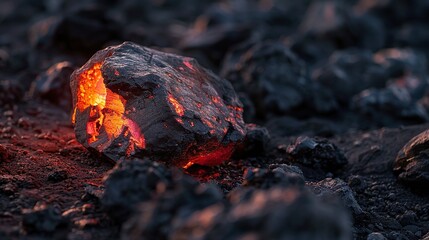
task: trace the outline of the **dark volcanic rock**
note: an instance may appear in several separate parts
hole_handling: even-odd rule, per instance
[[[329,89],[341,104],[347,105],[352,97],[356,94],[370,87],[379,88],[384,87],[387,80],[387,76],[385,76],[385,72],[382,66],[373,61],[372,55],[371,51],[349,50],[335,52],[331,55],[328,62],[320,67],[314,70],[313,75],[314,80]]]
[[[409,186],[416,189],[427,191],[429,184],[429,130],[426,130],[413,138],[401,149],[394,163],[394,170],[398,175],[399,179],[404,182]]]
[[[284,189],[274,188],[266,191],[257,190],[248,192],[244,191],[237,191],[232,194],[230,207],[219,204],[211,206],[195,213],[175,231],[172,233],[173,239],[243,239],[247,238],[252,239],[296,239],[300,240],[309,239],[334,239],[343,240],[350,238],[350,221],[344,211],[331,205],[322,203],[316,200],[314,196],[308,193],[295,189]]]
[[[171,172],[166,169],[161,165],[153,161],[136,159],[134,160],[124,160],[118,163],[108,174],[104,180],[105,190],[101,198],[101,203],[111,217],[120,222],[125,221],[130,215],[136,211],[138,203],[149,200],[155,196],[157,192],[157,188],[165,188],[170,186],[172,181]]]
[[[222,202],[223,195],[219,189],[213,185],[206,184],[206,185],[199,184],[195,179],[183,174],[176,174],[174,177],[174,186],[170,189],[163,189],[156,198],[141,204],[138,211],[133,218],[129,219],[123,226],[122,239],[171,239],[175,237],[174,230],[184,224],[186,220],[194,214],[207,207]]]
[[[20,102],[24,96],[24,92],[20,85],[14,81],[8,80],[3,80],[1,81],[0,82],[0,105],[4,107],[10,106],[8,107],[10,107]]]
[[[329,142],[325,139],[311,138],[307,137],[298,137],[295,142],[288,146],[286,151],[290,156],[292,162],[296,162],[311,168],[319,169],[318,168],[328,171],[335,171],[347,164],[348,162],[346,158],[340,149],[333,144]]]
[[[237,90],[247,92],[254,104],[259,115],[269,111],[285,113],[304,103],[305,97],[306,87],[310,82],[305,64],[290,51],[283,43],[269,42],[255,45],[238,57],[233,55],[227,56],[222,71],[222,76],[230,80]]]
[[[380,124],[390,126],[400,119],[409,121],[412,123],[421,123],[426,122],[429,118],[428,114],[423,106],[414,100],[412,98],[409,92],[406,89],[393,86],[382,89],[369,89],[362,92],[353,98],[352,107],[354,110],[380,123]]]
[[[304,186],[305,180],[302,171],[297,167],[284,164],[278,165],[271,165],[269,169],[251,168],[247,168],[244,173],[243,181],[242,185],[247,187],[250,186],[263,189],[268,189],[274,186],[281,187],[300,187]]]
[[[374,61],[382,66],[388,79],[387,86],[394,86],[405,89],[409,92],[410,96],[414,100],[420,99],[426,92],[429,86],[427,70],[427,58],[420,52],[415,50],[394,48],[378,51],[373,57]]]
[[[51,67],[45,72],[38,76],[36,80],[33,83],[31,87],[30,94],[29,92],[30,97],[37,97],[48,100],[48,101],[64,108],[65,110],[70,111],[72,104],[72,100],[70,88],[70,82],[69,78],[75,68],[73,66],[70,62],[59,62]]]
[[[311,185],[313,192],[319,197],[328,201],[335,200],[335,198],[339,198],[345,206],[349,208],[351,212],[355,215],[359,215],[364,213],[362,209],[356,200],[353,192],[350,188],[347,183],[346,183],[340,179],[334,179],[328,178]]]
[[[48,175],[48,181],[55,183],[60,182],[68,178],[68,174],[67,171],[63,170],[57,170]]]
[[[29,34],[30,40],[35,47],[46,49],[56,47],[63,50],[84,53],[91,53],[102,47],[102,45],[115,38],[117,34],[115,21],[108,17],[105,10],[95,7],[83,7],[66,13],[62,15],[46,18],[38,22],[31,27]]]
[[[237,49],[231,52],[226,58],[222,72],[222,76],[231,81],[235,88],[239,91],[247,93],[254,104],[257,115],[264,117],[268,113],[273,113],[282,114],[286,113],[297,115],[307,113],[306,110],[313,109],[319,112],[328,112],[336,109],[337,105],[332,96],[323,89],[317,84],[311,83],[305,63],[292,53],[289,48],[280,42],[262,42],[251,47],[247,51],[242,49]],[[238,48],[244,48],[243,45]],[[309,106],[308,109],[303,106]]]
[[[255,124],[246,124],[246,135],[243,142],[242,147],[243,148],[238,151],[237,151],[240,156],[257,156],[264,155],[266,152],[270,139],[270,135],[267,129],[263,127],[259,126]]]
[[[376,50],[380,48],[384,45],[385,38],[383,25],[378,19],[368,15],[358,15],[354,13],[348,5],[347,1],[326,0],[324,1],[314,1],[309,7],[301,25],[301,31],[304,33],[313,35],[314,38],[326,41],[326,40],[333,44],[337,49],[341,49],[353,47],[366,48],[364,49]]]
[[[43,203],[38,203],[32,210],[24,211],[22,222],[22,226],[26,233],[40,233],[51,234],[55,232],[55,235],[58,235],[62,230],[66,230],[68,223],[66,219],[61,216],[61,212],[57,208],[52,206],[48,206]]]
[[[237,144],[244,138],[245,130],[242,118],[242,106],[230,84],[199,65],[194,59],[160,52],[131,43],[126,42],[120,45],[107,48],[96,53],[84,66],[73,73],[71,83],[75,113],[75,130],[78,141],[88,148],[101,153],[113,160],[117,160],[122,156],[136,155],[154,157],[169,164],[184,166],[188,164],[215,165],[229,158]]]

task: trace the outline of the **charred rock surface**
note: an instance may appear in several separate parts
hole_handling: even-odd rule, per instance
[[[326,139],[321,139],[305,137],[299,137],[292,144],[287,147],[286,151],[290,156],[292,162],[298,163],[311,168],[319,168],[323,170],[328,171],[334,172],[344,166],[348,163],[347,159],[344,154],[335,144],[331,143]]]
[[[350,220],[344,211],[340,212],[332,205],[321,202],[312,195],[308,193],[292,188],[286,189],[274,188],[265,191],[260,190],[252,191],[238,191],[231,194],[229,204],[225,205],[220,204],[214,205],[194,214],[183,223],[181,227],[175,231],[172,239],[184,239],[188,237],[200,237],[203,239],[212,239],[216,238],[229,239],[235,239],[250,236],[257,239],[262,239],[281,238],[286,239],[290,238],[299,239],[349,239]],[[299,231],[304,225],[309,226],[305,232]],[[285,222],[291,223],[285,226]]]
[[[185,236],[178,237],[175,232],[179,228],[185,224],[187,219],[191,218],[194,214],[213,205],[222,203],[222,193],[216,186],[208,184],[201,185],[195,179],[183,174],[176,174],[173,179],[174,185],[171,189],[162,188],[157,196],[149,201],[141,203],[137,212],[134,217],[130,218],[123,226],[122,235],[123,239],[172,239],[176,238],[180,239]]]
[[[113,160],[118,160],[119,157],[131,155],[153,157],[172,165],[183,166],[194,164],[215,165],[229,158],[233,152],[235,147],[244,137],[245,131],[242,115],[242,106],[230,84],[202,67],[193,59],[160,52],[128,42],[118,45],[98,52],[81,68],[75,71],[70,79],[73,96],[76,137],[85,147],[101,153]]]
[[[298,57],[285,45],[280,42],[265,42],[250,46],[246,51],[246,45],[240,47],[227,56],[222,71],[222,76],[230,80],[237,90],[247,93],[255,106],[256,112],[260,117],[271,113],[295,115],[301,115],[301,107],[307,106],[321,112],[329,112],[335,110],[337,105],[332,96],[319,86],[311,83],[307,67],[303,61]],[[320,101],[324,102],[319,104]]]
[[[0,239],[61,239],[82,240],[132,238],[197,239],[275,238],[338,239],[345,235],[351,239],[426,240],[429,236],[429,196],[426,192],[426,136],[406,144],[415,136],[428,129],[429,94],[427,81],[429,48],[428,0],[422,0],[300,0],[229,0],[161,0],[83,0],[67,1],[1,0],[0,5],[0,135]],[[129,158],[130,162],[110,162],[90,152],[77,141],[70,120],[73,114],[63,103],[69,102],[64,81],[70,66],[82,66],[96,51],[124,41],[131,41],[175,56],[144,49],[146,56],[154,55],[141,59],[127,45],[112,50],[113,62],[107,55],[87,77],[96,79],[101,76],[106,89],[106,105],[89,113],[92,124],[103,115],[103,131],[111,133],[119,109],[131,110],[122,115],[130,120],[133,114],[149,105],[153,85],[141,87],[136,79],[144,78],[146,69],[155,69],[158,77],[168,79],[164,74],[173,73],[168,86],[182,86],[177,80],[194,82],[195,77],[211,75],[190,60],[190,65],[205,74],[194,73],[178,55],[192,57],[216,74],[221,71],[236,88],[246,122],[258,125],[240,125],[248,131],[240,135],[242,144],[229,160],[215,166],[193,165],[179,170],[155,164],[159,157],[155,153],[148,159],[134,159],[150,155],[147,148]],[[324,169],[310,157],[310,166],[292,160],[286,149],[300,136],[323,137],[340,149],[348,163],[338,168]],[[184,116],[179,118],[174,104],[163,97],[153,102],[163,102],[155,107],[176,121],[165,122],[174,131],[158,142],[163,143],[187,133],[185,140],[205,145],[206,135],[186,129],[190,113],[201,111],[185,109],[191,89],[185,87],[175,99],[183,106]],[[122,142],[142,143],[137,136],[150,128],[135,132],[128,122],[122,129],[126,133],[109,146]],[[119,55],[136,57],[119,67]],[[177,156],[165,156],[164,163],[179,163]],[[319,151],[312,151],[295,157],[313,156],[320,158]],[[352,219],[347,216],[353,217],[352,227],[340,224]],[[218,139],[235,142],[221,133]],[[193,152],[197,149],[180,147],[183,151]],[[147,114],[150,123],[159,119]],[[108,200],[121,207],[109,207]],[[118,154],[110,148],[109,157]],[[225,92],[215,88],[217,95]],[[88,133],[86,125],[81,132]],[[177,94],[169,88],[167,93]],[[173,151],[177,146],[166,149]]]
[[[243,181],[242,185],[246,187],[253,187],[263,189],[268,189],[275,186],[278,187],[288,188],[289,187],[296,187],[298,188],[304,186],[305,180],[302,171],[298,167],[284,164],[274,164],[270,165],[268,169],[254,168],[247,168],[244,173]]]
[[[52,66],[45,72],[39,75],[33,83],[29,92],[29,97],[34,98],[40,98],[48,101],[54,104],[58,105],[66,110],[70,111],[72,107],[72,99],[70,87],[70,76],[75,69],[75,67],[69,62],[66,61],[57,63]]]
[[[314,193],[321,198],[327,201],[337,198],[341,200],[345,207],[348,207],[354,215],[359,215],[364,213],[362,209],[356,200],[353,192],[350,188],[347,183],[346,183],[340,179],[333,179],[327,178],[318,182],[311,186]]]
[[[401,149],[394,163],[394,171],[398,173],[399,179],[405,182],[409,186],[413,188],[418,189],[421,191],[427,191],[427,187],[429,186],[429,156],[427,151],[429,150],[429,130],[426,130],[413,138]]]
[[[104,182],[105,186],[104,192],[101,198],[101,202],[103,206],[112,218],[116,221],[122,222],[126,220],[136,211],[138,203],[149,200],[155,196],[159,188],[169,188],[171,184],[172,180],[171,172],[155,162],[152,162],[148,160],[128,160],[120,162],[107,174]]]

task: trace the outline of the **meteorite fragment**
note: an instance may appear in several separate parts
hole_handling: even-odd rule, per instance
[[[128,42],[107,48],[98,52],[83,66],[72,74],[71,81],[74,109],[72,120],[75,125],[75,132],[78,141],[90,150],[95,150],[113,160],[126,156],[143,156],[157,159],[166,163],[184,167],[194,164],[209,165],[216,165],[229,158],[246,133],[242,117],[242,105],[229,82],[216,76],[212,72],[201,67],[194,59],[160,52]]]

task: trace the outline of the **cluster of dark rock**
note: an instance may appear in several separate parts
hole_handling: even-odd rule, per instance
[[[222,192],[215,184],[200,184],[194,179],[176,170],[168,170],[155,163],[145,160],[132,160],[122,162],[107,176],[105,184],[106,188],[102,198],[103,205],[109,209],[109,215],[119,220],[122,225],[122,230],[121,234],[124,239],[211,239],[215,238],[230,239],[235,239],[246,236],[252,236],[258,239],[269,238],[322,239],[348,239],[350,235],[350,218],[340,201],[334,200],[335,191],[344,188],[341,196],[352,207],[360,209],[347,186],[333,187],[320,183],[324,187],[318,194],[329,194],[333,197],[329,200],[320,200],[309,189],[304,187],[304,178],[299,168],[286,165],[280,165],[272,169],[246,169],[243,186],[231,192],[224,198]],[[116,217],[125,210],[132,213],[127,220]],[[156,182],[156,188],[152,187]]]
[[[344,176],[344,172],[351,165],[344,153],[332,141],[323,138],[355,130],[365,130],[424,123],[429,121],[428,68],[429,46],[429,0],[321,0],[286,1],[282,0],[217,1],[213,0],[163,0],[107,0],[51,1],[7,0],[0,2],[0,31],[8,34],[0,34],[0,107],[5,110],[25,102],[46,101],[70,113],[72,102],[69,86],[69,74],[99,50],[126,40],[167,52],[193,57],[203,66],[212,70],[232,84],[244,107],[243,120],[259,124],[247,124],[243,144],[234,155],[232,164],[219,167],[243,172],[234,191],[226,192],[217,181],[202,183],[177,169],[172,169],[148,159],[121,160],[106,176],[102,187],[95,189],[89,186],[81,201],[93,202],[112,221],[110,226],[124,239],[349,239],[353,237],[372,239],[425,239],[429,237],[416,222],[417,216],[401,206],[398,200],[385,213],[402,209],[397,221],[382,222],[380,217],[363,210],[395,196],[375,196],[384,185],[368,186],[369,179],[361,176]],[[407,188],[426,194],[429,184],[429,132],[424,132],[410,141],[389,164],[389,174],[394,173]],[[55,207],[40,203],[22,213],[22,234],[57,235],[60,239],[71,230],[70,214],[61,214]],[[0,192],[6,196],[15,192],[17,181],[3,176],[0,180]],[[48,182],[57,183],[69,177],[65,172],[57,171],[48,176]],[[7,158],[7,151],[0,148],[0,160]],[[270,136],[282,143],[272,146]],[[425,207],[415,211],[428,215]],[[284,140],[279,137],[302,136]],[[356,196],[371,196],[362,200]]]
[[[28,1],[12,4],[12,8],[31,13],[31,21],[26,21],[27,15],[4,13],[1,17],[5,26],[21,21],[27,24],[27,32],[15,30],[8,36],[3,36],[0,42],[0,68],[5,70],[0,87],[9,93],[0,95],[0,102],[22,100],[32,81],[32,77],[39,75],[38,80],[32,84],[30,96],[47,100],[68,109],[70,96],[58,95],[59,89],[68,88],[62,74],[83,63],[84,59],[103,47],[127,40],[146,46],[152,46],[172,52],[195,57],[205,66],[220,72],[221,76],[230,80],[240,95],[245,106],[245,120],[266,123],[276,135],[293,135],[308,132],[318,135],[331,135],[347,129],[372,129],[385,126],[392,127],[427,122],[429,118],[427,98],[427,58],[429,50],[425,43],[429,37],[425,13],[429,5],[423,0],[408,4],[401,0],[377,1],[371,4],[363,0],[283,1],[211,1],[187,2],[161,1],[93,1],[70,3],[66,1],[33,3]],[[270,122],[279,122],[296,130],[283,131]],[[311,129],[315,122],[324,126],[325,130]],[[28,36],[16,42],[12,41],[22,35]],[[17,72],[25,72],[16,78],[11,76]],[[40,73],[40,69],[48,69],[46,73]],[[60,60],[70,62],[60,64]]]

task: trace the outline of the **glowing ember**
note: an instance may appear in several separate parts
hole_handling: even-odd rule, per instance
[[[145,147],[144,137],[135,123],[124,116],[125,109],[124,105],[126,101],[119,95],[106,88],[101,70],[101,63],[95,63],[92,67],[85,71],[78,77],[79,85],[76,96],[77,100],[72,120],[75,123],[76,112],[81,113],[90,108],[89,114],[89,118],[86,126],[87,142],[90,145],[99,141],[112,140],[118,137],[123,133],[126,128],[130,133],[129,140],[132,144],[129,145],[128,153],[133,152],[134,146],[141,148]],[[99,150],[103,150],[103,146],[99,144]],[[104,137],[100,136],[107,135]]]
[[[171,103],[175,111],[179,116],[183,116],[184,114],[184,109],[182,105],[170,94],[169,93],[168,98],[169,102]]]
[[[209,165],[216,165],[229,158],[244,136],[244,124],[242,118],[242,106],[230,84],[199,65],[192,59],[159,52],[130,43],[125,43],[118,46],[107,48],[96,53],[84,66],[72,73],[71,84],[74,106],[73,120],[78,141],[88,148],[99,152],[113,160],[129,156],[145,156],[183,167],[194,164]]]

